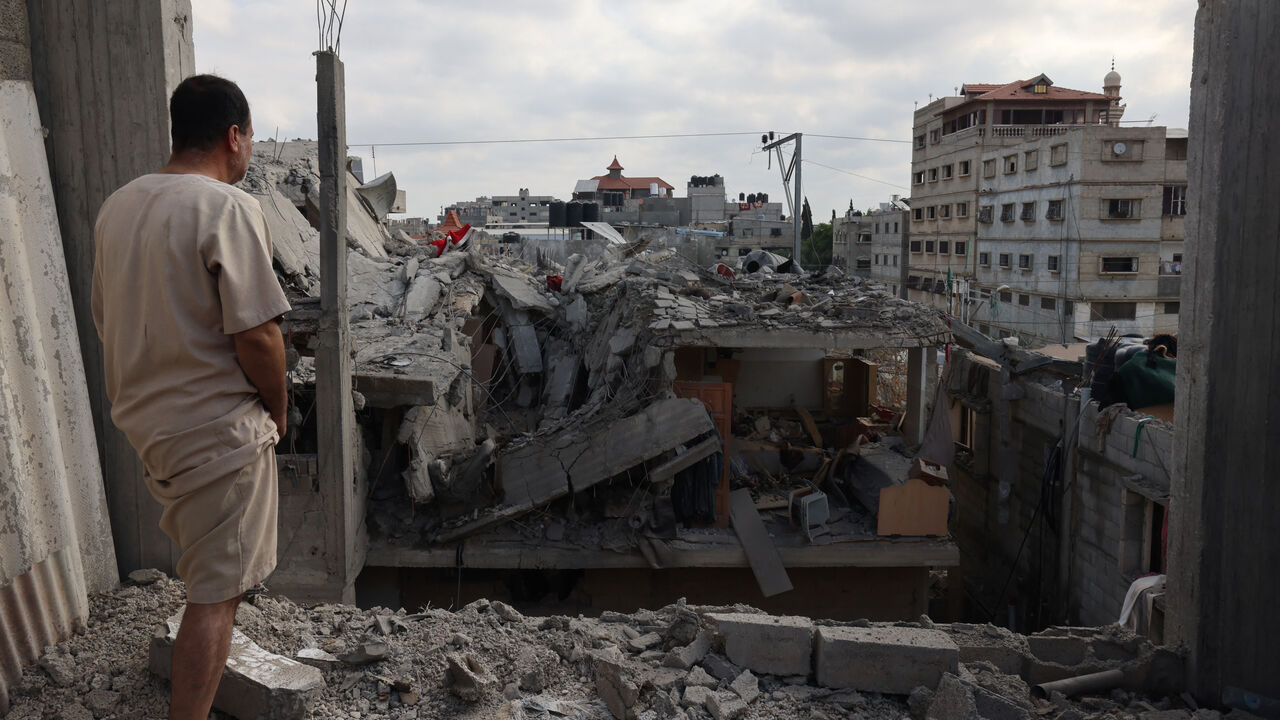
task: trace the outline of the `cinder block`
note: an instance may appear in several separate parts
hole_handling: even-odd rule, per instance
[[[955,642],[943,631],[905,627],[819,627],[817,631],[816,667],[818,684],[829,688],[852,688],[857,690],[906,695],[917,686],[936,688],[945,673],[958,673],[959,651]]]
[[[1039,660],[1067,666],[1074,666],[1084,662],[1088,648],[1088,641],[1079,637],[1030,635],[1026,637],[1029,648],[1034,656]]]
[[[809,675],[812,667],[813,639],[812,620],[803,617],[737,613],[709,614],[708,619],[715,623],[725,642],[725,653],[733,663],[758,673],[784,676]]]
[[[245,636],[238,629],[233,631],[229,656],[213,704],[216,709],[238,718],[259,718],[265,720],[301,720],[310,716],[309,708],[323,691],[325,684],[320,670],[285,657],[269,653]],[[149,668],[151,672],[166,679],[171,679],[173,646],[182,618],[181,611],[156,630],[150,646]]]

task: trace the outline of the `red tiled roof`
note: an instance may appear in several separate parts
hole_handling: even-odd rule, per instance
[[[615,155],[610,165],[605,169],[610,170],[620,170],[625,169],[620,164],[616,156]]]
[[[613,178],[606,175],[590,178],[598,182],[598,191],[626,189],[648,189],[651,183],[657,183],[660,187],[674,190],[673,186],[658,177],[625,177]]]
[[[444,223],[432,230],[447,232],[460,230],[463,226],[455,210],[448,210]]]
[[[1054,86],[1043,74],[1024,80],[1020,80],[1002,85],[968,84],[963,85],[964,90],[971,95],[976,92],[981,94],[969,99],[976,101],[1054,101],[1091,100],[1108,101],[1112,99],[1103,94]],[[1033,89],[1035,82],[1042,79],[1048,82],[1047,93],[1036,94]]]

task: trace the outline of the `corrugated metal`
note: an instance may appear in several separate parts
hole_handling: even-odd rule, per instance
[[[76,581],[83,576],[78,564],[71,559],[71,554],[64,548],[0,591],[0,716],[9,711],[11,690],[20,677],[24,667],[37,659],[44,647],[55,644],[69,637],[76,629],[84,626],[87,620],[87,602],[83,584]]]

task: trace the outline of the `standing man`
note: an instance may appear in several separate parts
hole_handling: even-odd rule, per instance
[[[96,222],[92,307],[95,324],[104,345],[106,383],[114,422],[126,435],[143,462],[147,487],[164,509],[159,525],[183,551],[176,570],[187,586],[187,604],[173,652],[170,720],[207,719],[227,657],[237,607],[245,591],[263,581],[276,565],[277,479],[274,446],[286,430],[285,352],[279,322],[290,306],[273,273],[270,240],[259,203],[232,185],[244,177],[251,158],[252,128],[248,102],[235,83],[209,74],[184,79],[171,96],[172,154],[165,168],[130,182],[106,200]]]

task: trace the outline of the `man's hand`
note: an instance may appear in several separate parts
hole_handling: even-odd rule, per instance
[[[246,376],[257,389],[265,406],[278,429],[280,439],[287,433],[287,400],[284,340],[279,328],[280,319],[276,318],[253,328],[234,335],[235,349],[238,361]]]

